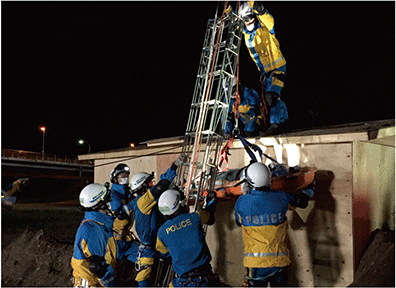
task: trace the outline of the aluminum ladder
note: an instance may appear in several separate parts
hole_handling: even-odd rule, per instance
[[[186,196],[186,200],[194,202],[194,212],[198,204],[203,199],[201,194],[205,191],[213,191],[216,177],[219,155],[224,137],[224,132],[232,91],[232,87],[236,79],[238,58],[242,35],[242,20],[232,11],[226,15],[224,11],[222,17],[216,17],[208,20],[197,77],[186,130],[182,148],[182,152],[185,156],[184,162],[178,169],[174,183]]]

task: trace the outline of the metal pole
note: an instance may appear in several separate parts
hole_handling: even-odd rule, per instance
[[[43,136],[42,151],[42,161],[44,158],[44,153],[45,139],[45,129],[41,131],[43,131]]]

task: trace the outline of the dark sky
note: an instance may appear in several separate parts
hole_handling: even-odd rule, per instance
[[[81,138],[89,142],[93,152],[122,148],[146,140],[183,135],[186,128],[207,21],[215,16],[217,5],[223,10],[223,2],[167,1],[77,2],[1,2],[2,68],[1,94],[2,98],[2,148],[41,152],[42,140],[40,125],[46,126],[45,153],[74,157],[88,152],[88,146],[76,143]],[[287,63],[287,76],[282,98],[288,106],[290,122],[297,129],[307,127],[311,124],[309,109],[318,113],[315,125],[327,125],[387,119],[394,119],[395,107],[395,1],[351,2],[295,2],[277,1],[264,3],[275,19],[275,31]],[[240,80],[260,92],[259,73],[242,42],[240,54]],[[235,8],[237,2],[229,2]]]

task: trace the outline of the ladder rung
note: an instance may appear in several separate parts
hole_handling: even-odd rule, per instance
[[[239,54],[229,48],[227,48],[225,49],[237,56]]]

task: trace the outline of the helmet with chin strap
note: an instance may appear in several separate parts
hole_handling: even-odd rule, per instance
[[[110,175],[110,179],[112,183],[116,183],[115,180],[117,176],[123,172],[126,172],[129,176],[130,172],[130,167],[125,164],[119,164],[111,171]]]

